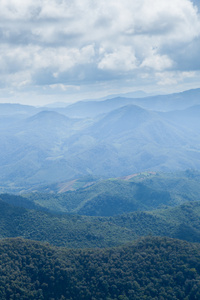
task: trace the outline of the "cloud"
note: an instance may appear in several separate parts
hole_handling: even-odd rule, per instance
[[[137,66],[137,60],[131,47],[124,47],[124,46],[117,49],[115,49],[110,53],[104,53],[104,49],[100,49],[100,53],[103,53],[103,57],[99,63],[98,66],[99,69],[108,70],[119,71],[117,70],[126,71],[124,72],[134,70]]]
[[[200,37],[200,16],[197,7],[190,0],[112,0],[108,1],[104,0],[99,1],[95,0],[46,0],[42,1],[36,0],[0,0],[0,38],[1,42],[0,59],[0,79],[4,87],[17,86],[22,89],[25,85],[60,85],[60,87],[74,85],[84,85],[93,80],[95,84],[99,81],[114,81],[118,78],[133,79],[137,80],[139,85],[147,77],[160,80],[156,74],[168,72],[189,72],[198,71],[200,67],[199,53]],[[175,80],[167,81],[173,83]]]
[[[141,65],[141,67],[145,67],[150,68],[154,70],[159,71],[165,70],[172,67],[173,65],[173,61],[166,55],[161,55],[157,53],[155,53],[157,52],[153,49],[152,48],[149,54],[143,61]]]
[[[156,76],[158,80],[158,84],[162,86],[163,85],[172,85],[176,84],[181,81],[183,81],[187,78],[194,78],[195,76],[195,72],[182,72],[178,71],[176,72],[158,72],[157,71]]]

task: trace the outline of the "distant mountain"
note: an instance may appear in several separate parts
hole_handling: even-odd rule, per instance
[[[175,110],[180,110],[188,108],[192,106],[199,105],[200,103],[200,89],[195,89],[177,93],[165,95],[150,96],[139,98],[133,98],[132,99],[130,95],[129,98],[122,96],[114,97],[106,99],[103,101],[80,101],[70,105],[65,108],[59,109],[57,110],[70,117],[82,117],[80,118],[89,117],[97,117],[97,115],[107,113],[113,110],[130,104],[139,106],[146,109],[157,111],[165,112]]]
[[[192,106],[199,105],[200,103],[200,88],[196,89],[187,90],[182,92],[165,95],[148,97],[140,100],[137,104],[144,108],[157,111],[161,111],[165,112],[175,110],[182,110],[188,108]]]
[[[37,108],[16,105],[16,115],[11,104],[7,106],[7,115],[0,115],[0,119],[4,123],[0,127],[0,136],[1,140],[0,151],[0,178],[2,185],[1,191],[15,191],[30,186],[52,184],[59,181],[74,180],[82,176],[89,175],[103,177],[118,177],[143,171],[163,171],[182,170],[190,168],[200,169],[200,149],[198,111],[199,89],[176,94],[136,99],[119,98],[96,102],[92,101],[77,103],[66,108],[51,109]],[[179,107],[186,109],[163,112],[154,111],[160,107],[166,110]],[[67,117],[67,112],[71,111],[73,118]],[[24,111],[23,117],[17,113]],[[147,106],[151,109],[146,109],[141,106]],[[136,101],[140,105],[135,105]],[[84,118],[74,118],[81,116]]]
[[[198,133],[200,129],[200,117],[199,119],[200,113],[200,105],[194,105],[196,106],[192,106],[183,110],[177,110],[164,113],[161,115],[171,121],[178,126],[181,126],[187,129],[189,129],[193,131],[194,132]]]
[[[73,169],[63,157],[62,145],[65,140],[76,131],[79,126],[84,126],[85,121],[81,122],[80,120],[70,119],[65,116],[53,111],[42,111],[28,118],[21,120],[8,130],[2,130],[0,133],[2,143],[0,147],[1,160],[0,169],[0,178],[8,178],[5,180],[18,182],[29,181],[32,183],[39,182],[53,181],[57,178],[60,180],[70,177],[70,174],[75,175]]]
[[[18,104],[0,103],[0,116],[2,115],[6,116],[11,115],[28,115],[37,113],[40,110],[36,108],[37,107],[26,105]]]
[[[197,133],[177,125],[163,117],[158,113],[145,110],[136,106],[132,105],[120,108],[109,113],[101,119],[84,130],[81,135],[77,134],[69,138],[68,146],[70,144],[71,153],[77,153],[77,156],[70,156],[74,166],[78,166],[80,170],[88,169],[91,174],[104,175],[108,177],[125,175],[144,170],[159,170],[168,171],[176,169],[200,168],[200,156],[198,151],[200,144]]]

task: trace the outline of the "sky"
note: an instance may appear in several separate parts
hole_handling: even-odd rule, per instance
[[[77,0],[0,0],[0,102],[20,103],[35,105],[43,105],[54,102],[63,102],[70,103],[83,99],[93,99],[111,94],[115,94],[141,90],[147,93],[171,93],[200,87],[200,0]]]

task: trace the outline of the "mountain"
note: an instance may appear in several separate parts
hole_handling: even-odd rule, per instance
[[[2,300],[11,299],[53,299],[58,300],[63,299],[72,299],[76,300],[87,299],[147,299],[152,300],[157,298],[169,300],[174,299],[199,299],[200,295],[199,289],[200,273],[199,263],[200,259],[200,246],[196,244],[190,244],[186,242],[164,238],[156,238],[148,237],[118,248],[108,249],[84,250],[76,250],[58,249],[47,244],[43,244],[18,238],[16,239],[5,239],[0,242],[0,263],[1,267],[0,272],[1,279],[0,284],[0,297]]]
[[[145,109],[164,112],[175,110],[182,110],[188,108],[192,106],[199,105],[200,103],[199,96],[200,98],[200,89],[193,89],[177,93],[165,95],[149,96],[139,98],[132,98],[128,94],[125,98],[122,94],[122,96],[114,97],[106,99],[103,101],[80,101],[70,105],[63,109],[58,110],[70,117],[80,117],[82,118],[87,117],[97,117],[97,115],[106,113],[110,112],[115,109],[128,105],[137,105]],[[126,97],[129,96],[129,98]]]
[[[104,175],[108,177],[121,176],[146,170],[159,171],[157,170],[168,171],[177,169],[200,168],[199,154],[198,150],[200,146],[199,142],[198,135],[167,120],[161,117],[159,113],[149,111],[133,105],[120,108],[109,113],[101,119],[82,131],[81,135],[77,134],[69,138],[70,149],[73,154],[70,159],[75,167],[82,171],[87,168],[91,174]]]
[[[189,168],[200,169],[200,149],[198,111],[199,89],[176,94],[136,99],[121,98],[109,99],[105,101],[93,102],[95,101],[77,103],[65,108],[51,109],[37,108],[29,108],[18,105],[14,115],[14,109],[10,104],[10,114],[7,110],[7,115],[0,116],[5,125],[0,126],[0,136],[1,140],[0,151],[0,176],[2,192],[27,190],[31,187],[47,185],[63,181],[75,180],[81,176],[118,177],[144,171],[163,171],[184,170]],[[69,108],[77,112],[76,116],[80,116],[79,112],[85,116],[91,116],[86,118],[68,118],[66,112]],[[175,109],[169,112],[152,111],[162,105],[164,111],[167,106]],[[22,117],[18,115],[18,111],[25,111]],[[175,110],[178,106],[186,110]],[[150,109],[143,108],[146,104]],[[197,106],[191,107],[195,102]]]
[[[194,132],[199,133],[200,125],[200,121],[199,117],[200,113],[200,105],[195,105],[183,110],[178,110],[167,112],[162,115],[170,121],[171,121],[178,126],[181,126],[187,129],[189,129],[193,131]]]
[[[54,181],[56,177],[60,180],[68,178],[74,173],[73,169],[63,157],[62,144],[63,146],[63,140],[65,140],[76,131],[78,126],[84,126],[80,120],[70,119],[65,116],[55,112],[49,111],[42,111],[35,115],[19,121],[16,125],[9,130],[5,130],[0,133],[2,143],[0,147],[1,160],[0,169],[0,178],[7,181],[8,183],[13,181],[18,185],[22,185],[23,180],[30,184],[46,182],[45,177],[49,183],[49,181]]]
[[[0,103],[0,116],[12,116],[17,114],[18,115],[22,115],[27,116],[32,115],[38,112],[39,110],[39,109],[33,106],[18,104]]]

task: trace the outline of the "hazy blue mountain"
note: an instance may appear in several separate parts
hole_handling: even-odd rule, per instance
[[[87,167],[89,172],[99,175],[103,174],[107,176],[120,176],[129,174],[143,170],[160,170],[167,171],[175,169],[197,168],[200,166],[199,161],[200,156],[198,151],[200,143],[196,134],[186,130],[161,117],[158,113],[145,110],[133,105],[120,108],[111,112],[88,128],[81,133],[73,136],[69,140],[72,153],[78,152],[76,156],[71,156],[74,166],[78,163],[81,170]]]
[[[3,186],[8,186],[14,188],[19,185],[47,184],[77,178],[84,175],[93,175],[109,177],[123,176],[142,171],[161,171],[181,170],[189,168],[200,169],[200,149],[198,111],[200,106],[190,107],[184,110],[175,110],[168,112],[157,112],[152,110],[162,104],[163,109],[191,106],[199,101],[199,89],[176,94],[136,99],[120,98],[110,99],[105,101],[77,103],[69,107],[56,110],[45,110],[41,108],[34,113],[34,108],[16,105],[16,115],[13,105],[6,106],[7,114],[0,117],[5,126],[0,126],[0,136],[1,140],[0,149],[0,179]],[[93,118],[70,118],[66,116],[66,111],[70,108],[78,114],[94,116]],[[131,103],[134,101],[152,108],[146,109]],[[28,112],[23,114],[23,118],[19,116],[18,112],[23,110]]]
[[[65,108],[57,109],[57,110],[70,117],[94,117],[100,114],[107,113],[113,110],[130,104],[134,104],[142,107],[148,109],[158,111],[166,111],[179,110],[187,108],[191,106],[198,105],[200,104],[200,89],[194,89],[192,90],[184,91],[184,92],[165,95],[150,96],[139,98],[133,98],[132,99],[130,95],[129,98],[122,96],[105,99],[104,101],[80,101],[70,105]]]
[[[193,89],[177,93],[170,94],[157,96],[148,97],[141,99],[136,103],[139,105],[144,108],[159,111],[165,111],[180,110],[188,108],[195,105],[199,105],[200,103],[200,88],[196,89]]]
[[[174,123],[175,124],[177,124],[177,126],[181,126],[187,128],[185,129],[190,129],[194,132],[195,132],[199,133],[200,125],[200,105],[196,105],[194,106],[193,106],[183,110],[177,110],[164,113],[163,116]]]
[[[78,122],[75,120],[71,120],[63,115],[53,112],[44,111],[21,121],[14,125],[16,127],[11,127],[9,131],[7,130],[1,132],[1,140],[2,142],[0,146],[1,161],[0,170],[0,178],[6,178],[10,182],[22,182],[28,179],[31,183],[38,182],[44,182],[58,178],[61,180],[69,176],[74,172],[63,158],[62,146],[63,140],[67,139],[76,130],[72,127]]]
[[[33,106],[18,104],[0,103],[0,115],[14,115],[19,114],[24,115],[28,115],[36,113],[40,110],[39,109]]]

